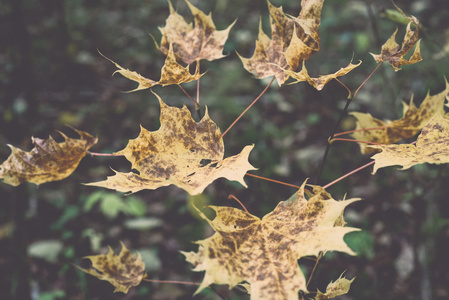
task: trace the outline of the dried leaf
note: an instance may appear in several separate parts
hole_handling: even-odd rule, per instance
[[[65,141],[61,143],[57,143],[50,135],[49,139],[31,138],[34,147],[30,152],[26,152],[11,145],[7,145],[11,148],[12,153],[0,166],[0,177],[5,183],[16,186],[26,181],[39,185],[46,182],[61,180],[69,176],[76,168],[81,160],[86,154],[87,150],[97,142],[97,138],[92,136],[86,132],[73,129],[80,135],[81,139],[72,139],[60,132]]]
[[[124,77],[136,82],[139,84],[137,88],[129,91],[127,92],[132,92],[136,91],[150,88],[158,84],[157,83],[157,82],[153,80],[147,78],[134,71],[131,71],[122,67],[121,66],[105,56],[100,52],[100,56],[101,55],[108,60],[114,64],[114,65],[119,69],[112,74],[118,73],[124,76]]]
[[[186,83],[192,81],[197,80],[204,74],[200,74],[198,64],[194,74],[190,74],[189,70],[189,66],[184,67],[177,62],[173,51],[173,47],[170,46],[164,65],[161,70],[161,77],[159,81],[155,81],[144,77],[136,72],[125,69],[118,64],[113,61],[100,53],[104,57],[113,63],[119,69],[112,74],[119,73],[130,80],[135,81],[139,84],[137,88],[127,92],[132,92],[136,91],[150,88],[156,85],[160,85],[164,86],[168,85]]]
[[[217,31],[212,19],[211,14],[206,15],[200,10],[193,6],[189,1],[185,0],[189,7],[194,17],[195,26],[193,28],[191,23],[187,23],[182,16],[175,11],[169,0],[170,14],[166,21],[166,26],[159,28],[162,34],[162,39],[159,48],[164,54],[168,53],[170,44],[173,44],[174,52],[177,58],[188,64],[205,59],[210,61],[218,59],[226,56],[222,54],[224,45],[228,37],[230,29],[236,22],[232,23],[226,30]]]
[[[170,45],[166,60],[164,65],[161,71],[161,80],[157,83],[163,86],[174,84],[178,84],[185,83],[192,81],[197,80],[205,73],[201,74],[199,72],[199,64],[197,64],[196,69],[194,74],[190,74],[189,70],[189,66],[183,67],[177,62],[173,51],[173,47],[174,46]]]
[[[443,115],[443,110],[441,110],[435,114],[423,129],[417,140],[416,145],[403,144],[399,145],[381,145],[383,146],[373,145],[369,147],[382,150],[382,152],[376,154],[372,157],[375,161],[373,171],[374,175],[379,168],[396,165],[401,165],[403,170],[418,164],[426,163],[437,164],[449,163],[449,150],[448,146],[449,142],[449,119]]]
[[[307,81],[311,85],[318,90],[322,90],[325,85],[332,80],[338,77],[345,75],[361,64],[361,60],[358,64],[354,64],[350,63],[347,67],[342,68],[333,74],[323,75],[317,78],[311,78],[309,75],[304,63],[303,61],[303,66],[301,72],[296,72],[288,70],[283,71],[297,81],[290,83],[292,84],[304,81]]]
[[[220,131],[216,124],[210,119],[207,110],[202,120],[198,123],[194,121],[187,107],[179,108],[167,106],[157,95],[161,108],[160,129],[151,133],[142,127],[139,137],[130,141],[126,148],[116,153],[126,157],[132,164],[132,168],[137,170],[140,174],[118,172],[104,181],[88,184],[117,190],[123,192],[135,192],[145,189],[155,189],[173,184],[185,190],[192,195],[199,194],[212,182],[216,179],[222,177],[237,181],[246,187],[243,177],[248,170],[255,170],[248,162],[248,156],[254,146],[246,146],[240,154],[224,159],[224,146]]]
[[[369,128],[384,127],[383,129],[370,130],[355,132],[352,135],[354,139],[364,141],[382,144],[392,144],[404,139],[410,138],[418,133],[444,104],[446,98],[449,98],[449,84],[446,80],[446,87],[444,91],[434,95],[427,94],[427,95],[418,109],[411,98],[409,106],[403,102],[403,106],[404,115],[401,119],[392,121],[384,121],[374,118],[368,113],[354,112],[350,114],[357,118],[356,130]],[[361,150],[363,154],[375,152],[366,143],[359,143]]]
[[[312,255],[316,256],[322,251],[339,251],[354,254],[343,240],[344,235],[359,229],[339,226],[340,218],[345,207],[358,199],[352,199],[344,201],[335,201],[322,187],[314,186],[308,202],[304,195],[305,182],[300,189],[288,201],[280,202],[272,212],[264,216],[262,220],[244,211],[229,207],[207,206],[215,211],[216,215],[215,219],[209,220],[202,212],[198,212],[210,225],[216,232],[212,237],[196,242],[199,246],[198,252],[181,252],[186,256],[186,260],[194,265],[194,271],[205,271],[205,276],[202,283],[196,292],[197,293],[211,284],[227,284],[231,288],[246,280],[250,285],[251,299],[298,299],[299,290],[306,291],[306,280],[297,263],[298,258]]]
[[[346,294],[349,290],[351,285],[355,278],[349,280],[345,278],[342,278],[343,274],[342,274],[339,279],[338,279],[334,282],[329,283],[326,289],[326,293],[323,293],[318,290],[315,299],[318,300],[326,300],[334,298],[340,295]]]
[[[91,264],[89,268],[85,268],[78,266],[77,267],[83,271],[100,279],[110,282],[115,288],[114,292],[118,292],[127,293],[132,286],[138,286],[142,280],[146,277],[145,270],[145,265],[139,253],[134,255],[127,249],[125,245],[121,242],[122,249],[118,255],[114,253],[110,246],[108,253],[99,255],[82,257],[86,259],[90,260]]]
[[[318,51],[320,42],[318,30],[320,24],[321,12],[324,0],[303,0],[301,4],[302,9],[298,17],[290,19],[284,13],[282,7],[277,8],[267,1],[270,14],[271,32],[271,39],[263,32],[261,23],[259,27],[259,34],[254,53],[251,58],[245,58],[239,55],[246,70],[254,74],[258,78],[264,78],[270,76],[275,76],[279,85],[281,85],[288,79],[289,75],[283,70],[295,71],[302,62],[306,60],[314,53]]]
[[[407,26],[406,32],[403,43],[401,48],[397,43],[395,39],[398,29],[397,28],[392,35],[382,47],[381,49],[381,53],[377,55],[372,53],[371,54],[377,63],[387,61],[393,68],[396,71],[400,70],[402,65],[407,65],[416,63],[422,60],[420,52],[420,39],[418,42],[419,30],[419,23],[418,19],[413,16],[409,17],[405,15],[405,14],[400,8],[395,5],[396,9],[407,19],[411,22]],[[415,46],[416,43],[416,47],[413,54],[408,60],[403,57]],[[415,30],[412,30],[411,27],[412,22],[415,26]]]

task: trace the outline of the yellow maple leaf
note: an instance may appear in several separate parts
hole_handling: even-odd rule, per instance
[[[342,277],[343,274],[334,282],[329,283],[326,289],[326,293],[323,293],[318,290],[316,295],[315,300],[326,300],[334,298],[337,296],[342,295],[348,293],[351,284],[354,280],[356,278],[354,278],[350,280],[347,279]]]
[[[444,112],[441,108],[430,120],[424,127],[417,140],[416,145],[403,144],[399,145],[372,145],[371,148],[383,150],[371,157],[375,160],[373,171],[374,175],[379,168],[396,165],[402,166],[402,170],[407,169],[417,164],[427,163],[438,164],[449,163],[449,150],[448,146],[449,140],[449,119],[444,116]]]
[[[114,64],[117,68],[119,69],[112,74],[118,73],[129,79],[138,83],[139,84],[137,88],[128,92],[132,92],[150,88],[157,85],[167,86],[168,85],[186,83],[191,81],[198,80],[203,74],[199,74],[199,68],[198,64],[194,74],[189,73],[189,66],[184,67],[177,62],[173,51],[173,47],[170,46],[165,62],[161,70],[161,77],[159,81],[155,81],[147,78],[141,75],[134,71],[131,71],[122,67],[118,64],[113,61],[100,53],[104,57]]]
[[[0,166],[0,177],[5,183],[16,186],[26,181],[39,185],[46,182],[61,180],[69,176],[76,168],[81,160],[86,154],[87,150],[97,142],[97,138],[92,136],[86,132],[73,129],[80,135],[81,139],[75,139],[69,138],[61,132],[58,132],[64,137],[64,142],[58,143],[50,136],[49,139],[31,138],[34,148],[29,152],[24,151],[11,145],[8,145],[12,151],[9,157]]]
[[[446,87],[444,91],[434,95],[427,94],[419,108],[416,107],[413,101],[413,96],[408,105],[403,102],[403,118],[392,121],[387,120],[383,121],[373,117],[368,113],[351,112],[350,114],[356,117],[356,130],[369,128],[384,127],[380,129],[361,131],[352,133],[353,139],[382,144],[392,144],[404,139],[410,138],[417,134],[435,114],[439,110],[444,106],[445,99],[449,98],[449,84],[446,80]],[[361,150],[363,154],[375,152],[366,143],[359,143]]]
[[[186,106],[179,108],[167,106],[157,94],[161,108],[160,122],[161,126],[158,131],[150,132],[141,126],[141,133],[136,139],[130,140],[126,148],[116,153],[125,156],[132,164],[132,168],[137,170],[139,174],[133,172],[127,173],[118,172],[104,181],[87,184],[118,190],[122,192],[135,192],[145,189],[155,189],[173,184],[185,190],[192,195],[199,194],[212,182],[216,179],[222,177],[239,182],[246,187],[243,178],[247,171],[255,169],[248,161],[249,154],[254,146],[246,146],[240,154],[224,159],[224,145],[219,128],[210,118],[206,109],[205,116],[197,123],[192,117],[190,112]]]
[[[191,23],[187,23],[182,16],[175,11],[169,0],[170,14],[166,21],[166,26],[159,28],[162,34],[161,44],[157,47],[165,54],[169,53],[169,44],[173,44],[174,52],[177,58],[188,64],[204,59],[212,61],[226,56],[222,54],[224,45],[228,37],[230,30],[235,23],[232,23],[226,30],[217,31],[212,19],[211,14],[206,15],[200,10],[193,6],[189,1],[185,0],[189,7],[194,17],[195,26],[193,27]]]
[[[361,60],[358,64],[353,64],[351,63],[347,66],[343,68],[332,74],[324,75],[319,76],[318,78],[314,78],[310,77],[304,63],[301,71],[300,72],[296,72],[289,70],[285,70],[283,71],[297,81],[290,83],[293,84],[298,82],[307,81],[311,85],[318,90],[322,90],[325,85],[332,80],[338,77],[345,75],[361,64]]]
[[[360,199],[351,199],[343,201],[335,201],[321,186],[314,186],[310,197],[307,201],[304,194],[305,181],[300,189],[287,201],[280,202],[274,210],[261,219],[246,212],[235,208],[227,207],[207,206],[215,211],[216,217],[210,221],[200,210],[199,213],[209,224],[216,231],[214,235],[204,240],[195,242],[199,245],[198,252],[182,252],[185,256],[187,261],[194,265],[194,271],[205,271],[205,276],[196,293],[213,283],[218,284],[227,284],[231,289],[243,281],[250,283],[251,299],[298,299],[298,294],[300,290],[306,291],[306,281],[304,275],[298,265],[297,260],[302,257],[312,255],[317,257],[320,252],[333,251],[341,251],[352,255],[355,254],[346,244],[343,239],[344,235],[359,229],[341,226],[342,220],[341,216],[346,206]]]
[[[127,293],[132,286],[138,286],[142,280],[146,277],[145,270],[145,265],[139,252],[135,256],[127,249],[125,245],[121,242],[122,249],[118,255],[113,252],[110,246],[107,254],[96,255],[83,257],[83,260],[89,260],[90,262],[89,267],[84,267],[76,266],[81,270],[102,280],[110,282],[115,288],[114,292],[118,292]]]
[[[258,78],[264,78],[270,76],[275,76],[279,85],[281,85],[288,79],[289,75],[283,71],[286,70],[295,71],[303,61],[307,60],[312,54],[318,51],[320,42],[318,30],[320,23],[322,7],[324,0],[303,0],[301,4],[302,8],[298,18],[288,18],[284,13],[282,7],[278,8],[274,6],[267,0],[270,15],[271,33],[271,39],[263,32],[262,27],[260,22],[258,39],[256,43],[254,54],[251,58],[245,58],[239,55],[246,70],[254,74]]]
[[[416,63],[422,60],[420,52],[420,39],[418,42],[419,30],[419,23],[418,19],[413,16],[409,17],[398,7],[394,4],[396,8],[404,17],[410,21],[406,28],[406,32],[402,46],[398,45],[395,39],[398,29],[395,30],[395,31],[382,47],[381,49],[381,53],[376,55],[372,53],[371,54],[377,63],[387,61],[393,68],[396,71],[400,70],[402,65],[407,65]],[[411,57],[408,60],[403,57],[416,45],[415,50]],[[412,22],[416,28],[412,30],[411,26]]]

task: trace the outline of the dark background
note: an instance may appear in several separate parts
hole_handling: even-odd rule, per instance
[[[136,85],[118,75],[110,78],[116,67],[99,55],[97,49],[124,67],[157,81],[164,59],[149,34],[160,40],[159,26],[164,26],[169,13],[167,1],[107,0],[1,0],[0,12],[0,162],[11,154],[7,143],[28,151],[32,149],[31,136],[46,138],[50,135],[60,141],[56,129],[76,138],[67,124],[98,136],[100,140],[91,151],[109,153],[123,149],[139,132],[139,124],[151,131],[159,127],[159,105],[149,90],[124,94]],[[28,183],[15,187],[0,183],[0,299],[249,299],[239,292],[218,285],[193,298],[194,286],[143,283],[126,294],[114,294],[110,284],[83,273],[73,266],[84,256],[105,253],[108,245],[118,252],[121,240],[132,250],[142,252],[150,279],[201,281],[204,273],[193,272],[178,250],[192,251],[198,248],[190,242],[210,236],[213,231],[191,211],[192,197],[174,186],[127,196],[113,191],[79,184],[105,179],[113,173],[108,167],[127,172],[131,165],[124,159],[86,156],[73,174],[65,180],[36,186]],[[343,271],[348,278],[357,277],[348,294],[340,299],[449,299],[449,205],[448,166],[425,164],[401,172],[394,167],[380,169],[374,177],[369,167],[327,189],[336,199],[360,197],[364,200],[347,207],[346,216],[350,226],[362,228],[361,232],[350,234],[344,239],[360,254],[354,257],[338,253],[328,253],[319,264],[309,289],[325,291],[326,284],[338,278]],[[263,97],[225,137],[226,156],[238,154],[245,145],[256,144],[249,161],[260,170],[251,173],[298,185],[315,176],[329,135],[345,103],[347,91],[333,80],[320,93],[305,83],[278,87],[275,83]],[[449,11],[445,0],[395,1],[406,13],[416,16],[423,25],[421,46],[423,61],[396,73],[386,63],[363,87],[348,110],[367,112],[380,119],[396,119],[402,116],[401,101],[408,101],[412,95],[418,105],[428,92],[435,95],[444,89],[449,63]],[[200,83],[201,104],[208,106],[211,117],[223,131],[263,89],[269,81],[254,79],[243,67],[235,51],[246,57],[252,56],[260,15],[269,34],[268,15],[265,1],[216,0],[212,1],[191,1],[207,14],[211,10],[217,30],[224,29],[237,18],[225,48],[228,57],[212,62],[202,62],[202,70],[207,70]],[[324,5],[320,30],[321,50],[305,64],[312,76],[331,73],[353,61],[363,60],[362,65],[341,79],[353,92],[376,66],[369,52],[379,53],[381,46],[398,26],[397,42],[401,43],[406,26],[385,18],[385,9],[395,9],[390,1],[327,1]],[[227,190],[238,197],[252,213],[261,217],[295,192],[294,188],[247,177],[248,190],[227,180],[218,180],[194,200],[216,205],[239,206],[227,198]],[[323,185],[370,161],[369,156],[361,154],[355,143],[336,142],[332,148],[319,183]],[[192,105],[178,87],[153,88],[170,106]],[[301,1],[272,1],[277,6],[282,5],[287,14],[298,15]],[[172,1],[181,14],[191,21],[191,15],[184,1]],[[349,117],[342,122],[341,131],[353,129],[355,121]],[[314,263],[308,259],[299,262],[309,276]],[[196,94],[195,82],[183,85],[192,96]]]

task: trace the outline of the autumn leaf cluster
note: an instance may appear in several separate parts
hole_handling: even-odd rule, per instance
[[[328,285],[325,293],[308,291],[307,279],[297,262],[301,257],[318,257],[332,250],[355,255],[343,239],[345,235],[359,229],[347,226],[343,214],[346,207],[359,199],[336,200],[320,185],[307,185],[305,181],[288,200],[279,202],[273,210],[261,218],[241,209],[222,206],[209,206],[215,213],[215,218],[209,219],[200,208],[195,207],[199,216],[207,222],[215,232],[211,237],[195,242],[198,246],[197,252],[181,252],[196,271],[205,271],[204,278],[196,293],[213,284],[244,287],[253,299],[298,299],[298,292],[309,293],[316,299],[328,299],[347,293],[353,280],[341,277]],[[256,169],[249,161],[251,150],[258,145],[247,145],[237,154],[225,158],[223,134],[218,126],[210,117],[207,106],[199,121],[195,121],[188,107],[184,104],[181,108],[168,106],[155,92],[160,108],[160,129],[151,132],[141,126],[139,137],[129,140],[127,147],[112,154],[125,157],[131,164],[130,172],[116,172],[105,180],[86,184],[128,193],[174,185],[193,195],[201,194],[216,179],[225,178],[247,187],[243,177]],[[404,170],[420,163],[442,164],[449,162],[449,116],[444,110],[449,94],[449,83],[446,89],[435,95],[428,95],[417,108],[412,99],[404,107],[404,116],[398,120],[380,120],[367,113],[351,112],[356,119],[356,130],[350,134],[360,146],[362,154],[373,153],[374,173],[380,168],[399,164]],[[332,74],[311,77],[306,67],[307,60],[320,50],[319,28],[324,0],[301,0],[301,9],[297,17],[286,14],[281,7],[276,7],[267,1],[271,32],[271,37],[263,31],[261,22],[253,55],[248,58],[238,55],[245,69],[258,79],[273,77],[281,87],[291,76],[293,83],[306,82],[321,91],[328,82],[352,71],[363,62],[349,64]],[[106,58],[118,68],[115,72],[139,84],[130,93],[158,86],[179,85],[202,78],[200,62],[224,58],[223,48],[235,21],[225,29],[217,30],[210,14],[206,14],[185,0],[193,16],[194,23],[187,23],[169,1],[169,15],[164,26],[159,28],[163,38],[155,46],[166,56],[159,79],[149,79]],[[37,185],[66,178],[75,170],[81,160],[98,140],[86,132],[76,130],[81,139],[72,139],[62,134],[64,142],[57,143],[52,137],[46,140],[32,137],[34,147],[29,153],[10,145],[12,154],[0,166],[0,177],[5,183],[16,186],[27,181]],[[146,278],[145,266],[139,254],[133,255],[122,242],[122,248],[117,256],[110,247],[107,254],[88,256],[84,258],[89,263],[78,268],[100,279],[109,281],[115,288],[115,292],[126,292]],[[420,62],[419,20],[396,9],[409,21],[402,45],[396,44],[396,30],[382,47],[379,54],[371,54],[377,63],[387,62],[397,72],[402,66]],[[415,137],[420,132],[415,144],[395,144],[401,141]],[[191,98],[199,115],[200,102]],[[403,58],[414,48],[411,58]]]

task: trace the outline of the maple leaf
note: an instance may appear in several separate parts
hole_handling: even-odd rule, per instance
[[[288,18],[284,13],[282,7],[278,8],[274,6],[267,0],[270,15],[271,33],[271,39],[263,32],[261,23],[260,21],[258,39],[256,43],[254,54],[251,58],[245,58],[238,54],[246,70],[252,73],[259,79],[274,75],[280,87],[288,78],[289,74],[284,72],[284,70],[295,71],[303,61],[307,60],[310,56],[319,50],[319,45],[320,41],[318,29],[319,29],[322,7],[324,0],[302,0],[301,4],[302,8],[298,18]]]
[[[215,211],[216,217],[211,221],[199,210],[200,216],[205,219],[216,232],[212,237],[196,242],[199,246],[198,252],[182,252],[185,256],[187,261],[194,265],[194,271],[205,271],[205,276],[196,294],[212,283],[219,284],[227,284],[231,288],[246,280],[250,285],[251,299],[298,299],[298,290],[306,290],[306,280],[297,262],[299,258],[312,255],[317,256],[320,252],[333,251],[339,251],[354,255],[353,251],[347,246],[343,239],[344,235],[359,229],[340,226],[343,222],[342,214],[345,207],[358,199],[352,199],[344,201],[335,201],[321,186],[314,186],[308,202],[304,195],[305,181],[300,189],[287,201],[280,202],[274,210],[261,219],[246,212],[235,208],[227,207],[207,206]]]
[[[97,142],[97,138],[92,136],[86,132],[73,129],[80,135],[81,139],[73,139],[69,138],[61,132],[58,132],[64,137],[64,142],[58,143],[50,136],[49,139],[31,138],[34,148],[29,152],[24,151],[11,145],[7,145],[11,148],[11,155],[0,166],[0,176],[6,184],[17,186],[24,182],[28,181],[39,185],[46,182],[61,180],[69,176],[76,168],[81,160],[86,154],[87,150]]]
[[[115,288],[114,292],[120,292],[127,293],[132,286],[138,286],[142,280],[146,277],[145,270],[145,265],[139,252],[134,256],[121,241],[121,250],[118,255],[114,253],[110,246],[107,254],[96,255],[83,257],[83,259],[91,260],[89,268],[85,268],[78,266],[77,267],[83,271],[100,279],[110,282]]]
[[[317,78],[310,77],[304,63],[301,71],[300,72],[296,72],[289,70],[285,70],[283,71],[297,81],[290,83],[292,84],[304,81],[307,81],[311,85],[318,90],[322,90],[325,85],[332,80],[338,77],[345,75],[361,64],[361,60],[358,64],[354,64],[350,63],[347,67],[342,68],[333,74],[323,75]]]
[[[383,121],[373,117],[368,113],[353,112],[350,114],[357,118],[356,125],[356,130],[369,128],[384,127],[381,129],[369,130],[354,132],[352,135],[354,139],[364,141],[382,144],[392,144],[404,139],[410,138],[417,134],[427,123],[437,111],[443,107],[445,99],[449,98],[449,84],[446,80],[446,87],[444,91],[434,95],[427,94],[419,108],[415,107],[412,96],[409,105],[403,102],[403,118],[392,121]],[[363,154],[375,152],[366,143],[359,143],[361,150]]]
[[[449,139],[449,119],[444,117],[443,110],[438,111],[424,127],[417,140],[416,145],[403,144],[399,145],[371,145],[371,148],[383,150],[371,157],[376,161],[373,168],[373,174],[375,174],[379,168],[395,165],[401,165],[403,170],[407,169],[417,164],[427,163],[438,164],[449,163],[449,151],[448,147]]]
[[[185,190],[192,195],[199,194],[212,182],[216,179],[222,177],[237,181],[246,187],[243,178],[247,171],[255,169],[248,161],[249,154],[254,146],[246,146],[240,154],[224,159],[224,145],[219,128],[210,118],[206,109],[205,115],[200,122],[196,123],[186,105],[181,108],[167,106],[160,97],[155,94],[160,102],[161,112],[160,121],[161,125],[158,131],[150,132],[142,127],[139,135],[135,140],[130,140],[126,148],[116,153],[125,156],[132,164],[132,168],[137,170],[140,174],[118,172],[104,181],[88,184],[117,190],[123,192],[135,192],[145,189],[155,189],[173,184]]]
[[[217,31],[212,19],[211,14],[206,15],[200,10],[193,6],[189,1],[185,0],[191,11],[194,17],[195,26],[193,28],[191,23],[187,23],[182,16],[175,11],[169,0],[170,15],[166,21],[166,26],[158,28],[162,34],[161,44],[156,46],[166,55],[169,50],[169,45],[173,43],[174,53],[179,59],[188,64],[204,59],[212,61],[226,56],[222,54],[224,45],[228,37],[230,30],[235,23],[235,20],[226,30]]]
[[[318,300],[325,300],[334,298],[337,296],[342,295],[348,293],[351,284],[354,280],[355,278],[349,280],[345,278],[342,278],[342,275],[334,282],[329,283],[326,289],[326,293],[323,293],[318,290],[315,299]]]
[[[173,51],[173,47],[170,46],[165,62],[161,70],[161,77],[159,81],[155,81],[147,78],[141,75],[134,71],[131,71],[122,67],[118,64],[113,61],[100,53],[104,57],[114,64],[117,68],[119,69],[112,74],[118,73],[129,79],[138,83],[139,84],[137,88],[127,92],[132,92],[136,91],[150,88],[157,85],[167,86],[168,85],[186,83],[191,81],[198,80],[203,74],[199,74],[199,68],[198,64],[194,74],[189,73],[189,66],[184,67],[177,62]]]
[[[420,52],[420,39],[418,42],[419,28],[419,23],[418,19],[413,16],[409,17],[398,7],[393,3],[398,11],[408,20],[410,21],[407,27],[402,46],[399,46],[395,40],[398,29],[395,30],[395,31],[387,41],[381,48],[381,53],[377,55],[372,53],[371,54],[377,63],[387,61],[393,68],[396,71],[400,70],[402,65],[407,65],[416,63],[422,60]],[[408,60],[403,57],[416,45],[415,50],[411,57]],[[413,22],[415,30],[410,29]]]

